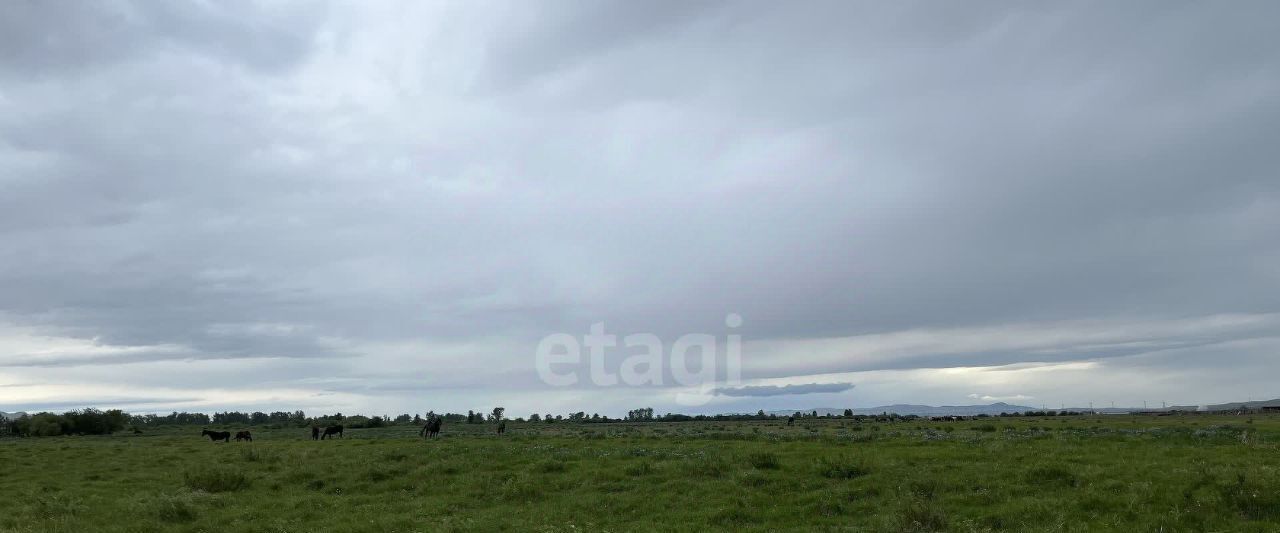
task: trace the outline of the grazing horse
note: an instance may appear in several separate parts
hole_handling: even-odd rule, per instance
[[[221,440],[225,442],[229,442],[231,436],[230,432],[211,431],[207,429],[203,429],[201,435],[209,437],[212,443]]]
[[[789,416],[787,420],[787,425],[789,426],[793,426],[795,421],[795,417],[793,416]]]
[[[252,442],[251,432],[246,430],[247,431],[240,431],[236,433],[234,439],[237,441],[247,441]]]
[[[342,425],[335,425],[326,427],[323,432],[320,439],[323,440],[326,438],[336,434],[339,438],[343,438],[343,431],[344,429]]]
[[[501,421],[497,426],[496,431],[498,435],[503,435],[505,432],[506,427],[506,423],[505,421]]]
[[[421,432],[420,435],[427,438],[433,438],[439,435],[442,424],[442,419],[437,416],[428,419]]]
[[[311,438],[314,440],[319,440],[321,430],[318,426],[314,425],[311,428]]]

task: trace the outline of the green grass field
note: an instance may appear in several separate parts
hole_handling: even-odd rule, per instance
[[[211,443],[190,427],[106,437],[0,439],[0,531],[630,531],[634,530],[1049,531],[1280,531],[1280,416],[1107,416],[1095,417],[997,418],[965,422],[856,423],[850,420],[764,422],[611,424],[511,423],[505,436],[492,435],[493,425],[446,424],[442,439],[419,439],[413,426],[348,431],[345,439],[313,443],[306,429],[254,428],[255,443]]]

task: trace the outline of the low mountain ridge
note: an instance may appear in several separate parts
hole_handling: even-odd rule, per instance
[[[975,416],[980,414],[995,415],[1002,413],[1017,413],[1041,410],[1033,407],[1014,405],[1002,402],[991,403],[993,404],[981,405],[935,406],[910,404],[898,404],[864,408],[851,408],[854,415],[877,415],[885,413],[904,415],[931,416]],[[808,414],[817,411],[819,415],[842,415],[846,409],[834,408],[808,408],[810,409],[769,411],[769,414],[784,416],[799,412]]]

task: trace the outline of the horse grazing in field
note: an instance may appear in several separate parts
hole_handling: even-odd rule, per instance
[[[229,442],[231,436],[230,432],[211,431],[207,429],[203,429],[201,435],[209,437],[212,443],[221,440],[225,442]]]
[[[336,434],[339,438],[343,438],[343,431],[344,429],[342,425],[337,425],[333,426],[329,426],[324,429],[322,434],[320,438],[322,440]]]
[[[506,427],[506,423],[505,421],[501,421],[497,426],[496,431],[498,435],[502,435],[505,433]]]
[[[793,426],[795,421],[795,417],[793,416],[789,416],[787,420],[787,425],[789,426]]]
[[[317,426],[313,425],[311,428],[311,438],[314,440],[319,440],[320,436],[321,429]]]
[[[237,441],[247,441],[252,442],[251,432],[246,430],[247,431],[240,431],[236,433],[234,439]]]
[[[433,438],[439,435],[442,424],[442,419],[437,416],[428,419],[422,429],[420,435],[427,438]]]

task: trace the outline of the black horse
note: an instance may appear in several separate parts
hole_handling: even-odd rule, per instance
[[[433,438],[439,435],[442,424],[442,419],[437,416],[428,419],[422,429],[420,435],[427,438]]]
[[[795,417],[793,416],[789,416],[787,420],[787,425],[789,426],[793,426],[795,421]]]
[[[343,431],[344,429],[342,425],[337,425],[326,427],[323,431],[323,433],[320,438],[322,441],[326,438],[336,434],[339,438],[343,438]]]
[[[247,431],[240,431],[236,433],[234,439],[237,441],[247,441],[252,442],[251,432],[246,430]]]
[[[319,440],[320,436],[321,429],[317,426],[313,425],[311,428],[311,438],[314,440]]]
[[[506,427],[506,422],[501,420],[497,426],[496,431],[498,435],[502,435],[505,433]]]
[[[203,429],[201,435],[209,437],[212,443],[221,440],[225,442],[229,442],[231,437],[231,433],[223,431],[211,431],[207,429]]]

